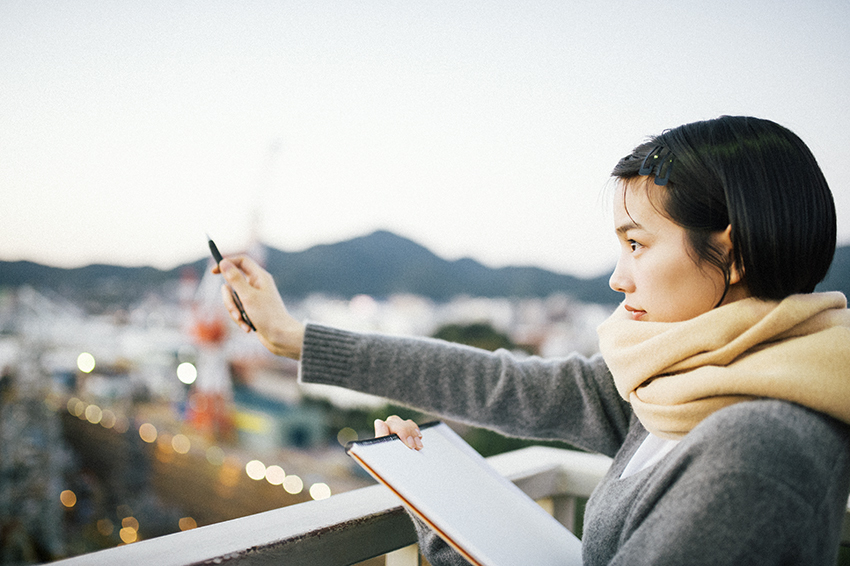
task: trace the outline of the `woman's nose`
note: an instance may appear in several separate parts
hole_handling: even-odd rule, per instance
[[[627,293],[633,291],[633,285],[630,278],[626,276],[622,267],[621,262],[618,261],[617,265],[609,280],[609,287],[616,292]]]

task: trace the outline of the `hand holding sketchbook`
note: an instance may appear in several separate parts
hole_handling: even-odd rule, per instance
[[[532,564],[536,566],[581,565],[581,542],[512,483],[497,472],[473,449],[445,424],[437,422],[420,426],[424,448],[419,451],[411,450],[395,435],[370,440],[348,443],[347,452],[376,479],[391,489],[409,509],[423,520],[471,563],[481,566],[507,566]]]

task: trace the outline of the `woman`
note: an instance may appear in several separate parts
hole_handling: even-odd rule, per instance
[[[811,152],[795,134],[772,122],[748,117],[724,117],[671,129],[638,147],[615,166],[614,228],[622,250],[609,285],[625,295],[623,303],[599,329],[601,356],[517,360],[505,351],[492,353],[433,340],[364,335],[296,321],[285,310],[270,275],[243,256],[220,264],[226,280],[239,294],[265,345],[273,352],[301,360],[301,380],[336,385],[388,397],[446,417],[526,438],[557,439],[613,457],[613,465],[587,504],[583,541],[584,564],[834,564],[850,481],[850,315],[841,293],[812,293],[829,268],[835,248],[835,211],[830,191]],[[418,525],[422,547],[432,564],[464,564],[461,558],[436,537]],[[377,434],[396,433],[413,448],[422,448],[415,423],[394,417],[376,423]],[[247,329],[227,291],[223,299],[233,319]]]

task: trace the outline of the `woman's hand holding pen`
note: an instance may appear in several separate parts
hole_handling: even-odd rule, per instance
[[[249,257],[240,255],[222,259],[211,269],[213,273],[222,274],[227,284],[222,286],[222,295],[224,304],[231,318],[247,333],[252,329],[243,317],[234,299],[233,290],[237,294],[248,317],[255,327],[260,342],[274,354],[300,360],[305,330],[305,326],[288,312],[271,275]],[[398,435],[407,446],[415,450],[422,449],[422,435],[414,420],[404,420],[394,414],[385,420],[375,420],[375,436]]]
[[[271,275],[255,262],[246,256],[236,256],[222,260],[218,266],[213,267],[213,273],[221,273],[226,281],[238,295],[246,312],[256,329],[259,340],[272,353],[294,359],[300,359],[304,336],[304,325],[289,314],[284,304]],[[252,330],[244,320],[234,300],[230,290],[226,285],[222,287],[223,301],[232,319],[246,332]]]

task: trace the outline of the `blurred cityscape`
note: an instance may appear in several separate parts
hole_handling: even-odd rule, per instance
[[[220,301],[221,279],[208,273],[200,278],[189,270],[169,293],[152,293],[130,308],[95,313],[60,296],[26,286],[0,290],[0,564],[19,565],[43,563],[331,495],[373,483],[345,454],[341,444],[370,434],[371,420],[392,410],[384,400],[327,387],[297,385],[297,363],[270,355],[251,335],[243,334],[228,320]],[[596,351],[595,327],[610,313],[611,307],[579,303],[562,294],[546,298],[496,299],[461,297],[442,303],[414,295],[396,295],[380,300],[362,294],[346,300],[313,294],[287,306],[298,318],[360,331],[444,337],[487,347],[510,347],[522,355],[560,356],[576,351],[589,355]]]

